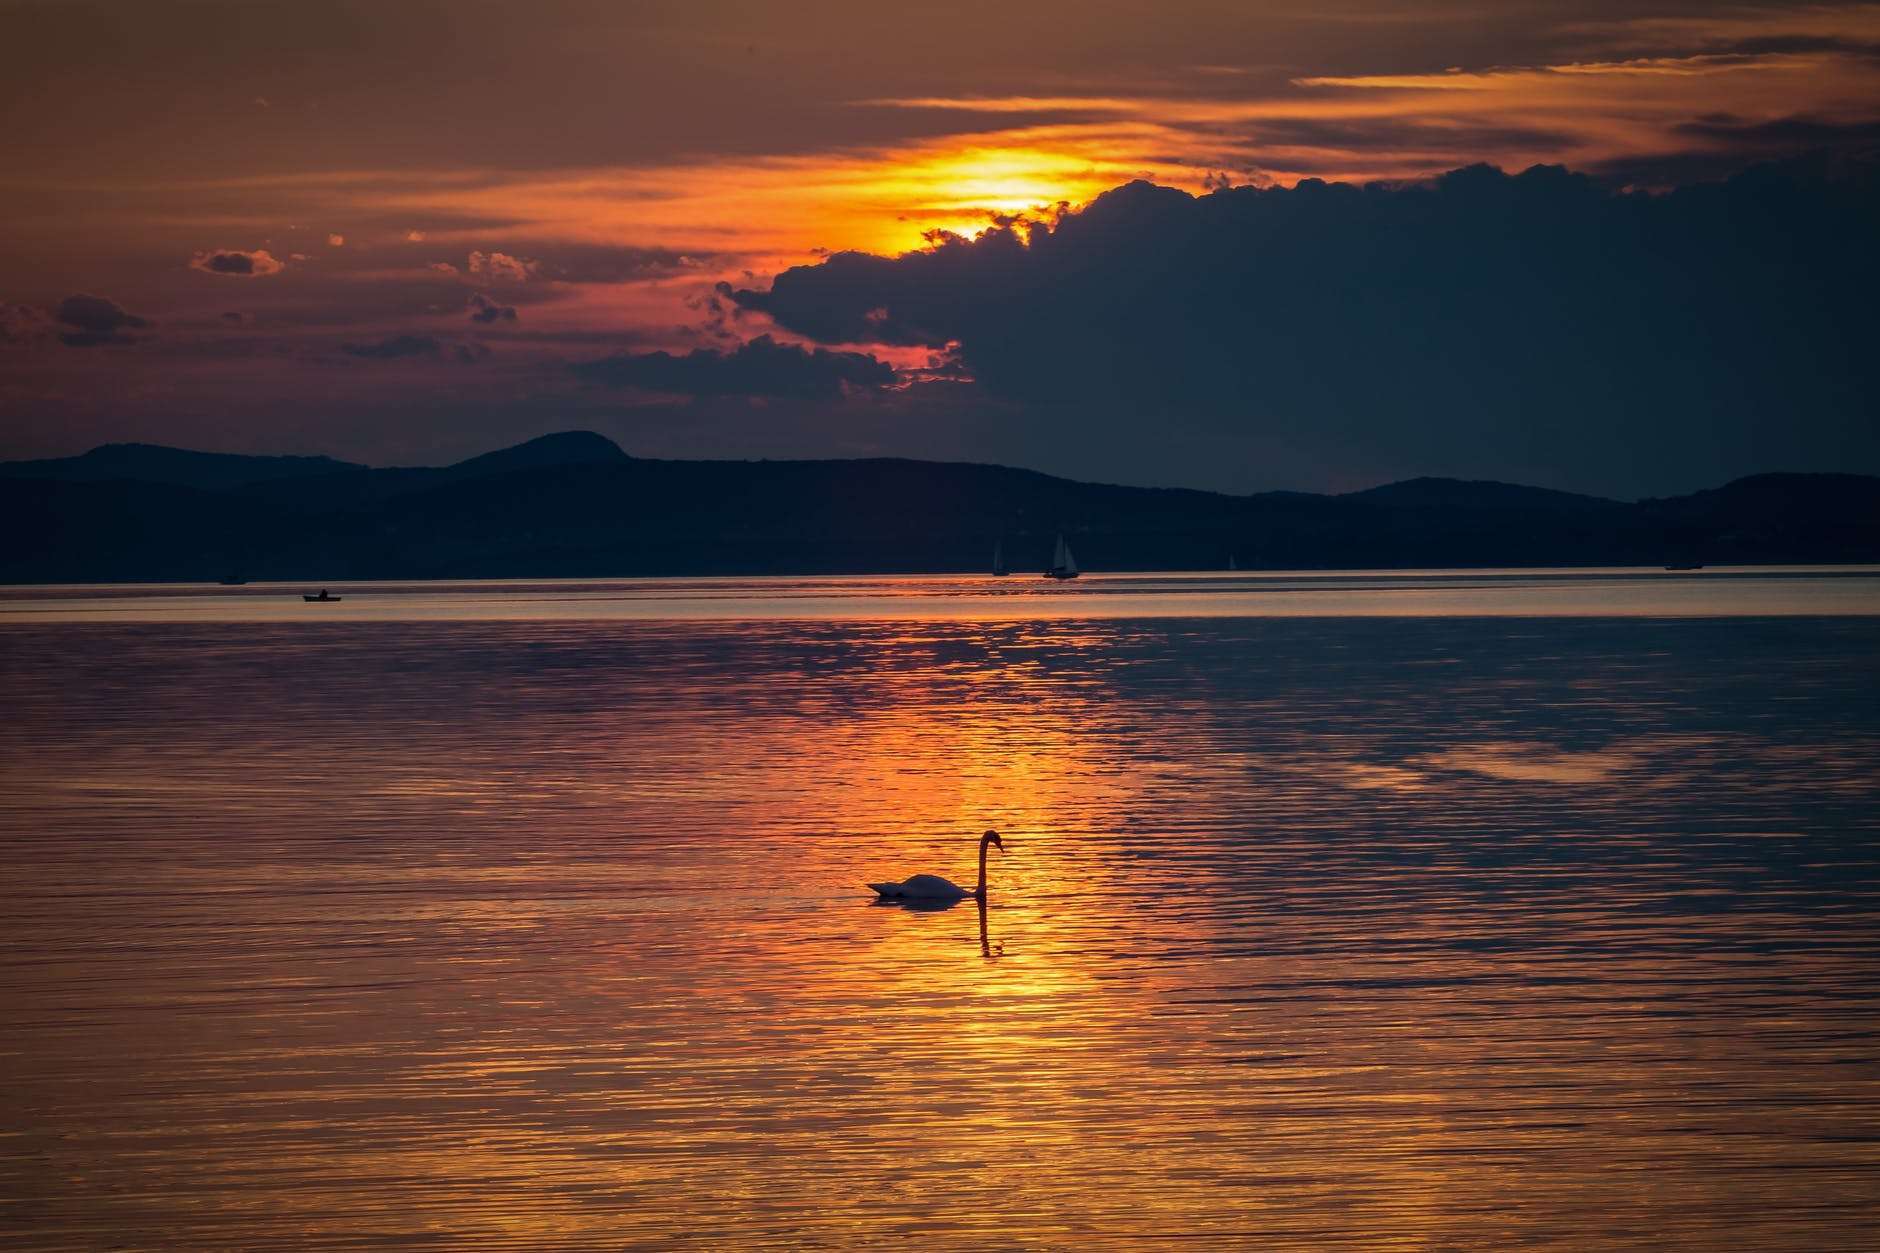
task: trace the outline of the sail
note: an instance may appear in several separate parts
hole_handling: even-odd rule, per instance
[[[1054,571],[1065,574],[1075,574],[1078,569],[1068,544],[1063,535],[1059,533],[1053,564]]]
[[[1075,560],[1062,533],[1059,533],[1056,539],[1051,565],[1045,572],[1045,577],[1060,579],[1074,578],[1079,575]]]
[[[1007,573],[1002,551],[1002,540],[996,540],[993,552],[992,563],[992,574],[997,575],[1003,575]]]

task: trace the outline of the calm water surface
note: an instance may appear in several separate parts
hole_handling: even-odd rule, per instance
[[[1030,580],[844,580],[340,588],[342,605],[301,605],[297,588],[12,589],[0,593],[0,1236],[11,1247],[850,1245],[918,1234],[941,1245],[1063,1247],[1185,1235],[1200,1245],[1872,1247],[1880,1198],[1880,576],[1846,571],[1113,578],[1034,592]],[[928,870],[970,880],[976,834],[1003,830],[988,910],[872,907],[861,882]]]

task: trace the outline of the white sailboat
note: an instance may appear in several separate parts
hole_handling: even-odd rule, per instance
[[[1072,579],[1078,577],[1079,571],[1070,549],[1062,533],[1058,533],[1051,567],[1044,572],[1044,577],[1061,580]]]
[[[995,541],[992,560],[992,574],[996,576],[1003,576],[1008,574],[1009,572],[1004,560],[1002,548],[1002,539]]]

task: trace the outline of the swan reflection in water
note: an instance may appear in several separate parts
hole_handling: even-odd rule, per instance
[[[952,909],[960,903],[960,899],[904,898],[893,898],[883,896],[870,902],[870,907],[887,907],[912,912],[944,912]],[[976,898],[980,947],[984,958],[995,960],[1003,955],[1003,941],[993,942],[989,934],[988,905],[984,897]]]

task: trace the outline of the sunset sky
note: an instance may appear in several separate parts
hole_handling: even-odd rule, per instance
[[[440,463],[558,429],[594,428],[638,456],[902,456],[1006,462],[1079,477],[1236,490],[1346,490],[1419,473],[1500,478],[1623,496],[1687,491],[1765,469],[1880,471],[1875,388],[1875,145],[1880,142],[1880,6],[1514,0],[957,4],[365,0],[0,0],[0,105],[8,138],[0,211],[0,458],[58,456],[125,439],[243,452],[324,453],[377,464]],[[1349,196],[1302,180],[1391,184]]]

